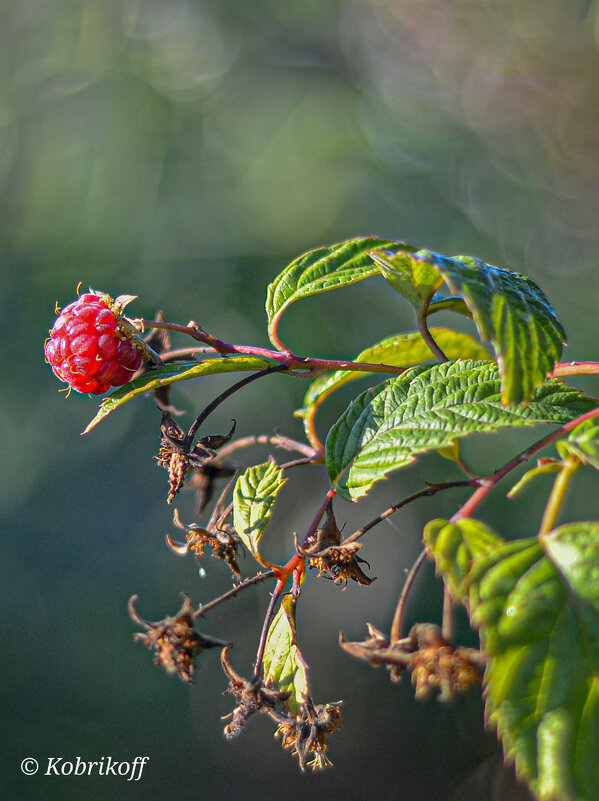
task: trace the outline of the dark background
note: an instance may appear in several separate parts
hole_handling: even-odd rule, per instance
[[[356,235],[377,234],[450,253],[466,253],[524,272],[543,286],[570,334],[566,359],[596,359],[597,260],[599,196],[598,5],[580,0],[305,0],[205,0],[21,0],[0,5],[0,193],[2,369],[2,471],[0,563],[4,640],[0,656],[1,715],[5,736],[0,797],[19,801],[87,799],[277,799],[303,801],[325,794],[354,801],[525,798],[499,770],[500,752],[492,733],[483,734],[478,691],[451,704],[415,703],[408,681],[392,687],[387,675],[340,653],[336,637],[363,638],[366,621],[388,630],[405,569],[415,557],[424,521],[452,513],[464,496],[458,492],[414,505],[371,533],[365,553],[378,580],[369,588],[352,585],[346,591],[310,577],[302,599],[299,627],[318,703],[343,699],[344,726],[330,741],[334,768],[319,775],[300,775],[296,762],[273,740],[270,720],[253,720],[238,741],[224,742],[221,717],[233,707],[214,653],[205,654],[192,689],[152,666],[150,654],[132,641],[126,599],[139,592],[139,613],[151,620],[176,611],[183,590],[198,604],[226,589],[230,579],[220,564],[205,558],[206,578],[200,578],[196,561],[176,557],[165,547],[164,534],[174,533],[166,503],[166,475],[150,460],[158,445],[158,415],[150,398],[137,399],[84,438],[79,435],[97,408],[94,400],[77,394],[65,399],[41,354],[56,302],[64,306],[74,298],[77,284],[139,297],[130,314],[151,317],[159,307],[172,322],[195,320],[225,340],[265,345],[265,286],[289,261],[307,249]],[[414,327],[405,303],[380,278],[295,305],[280,326],[284,342],[311,355],[349,357],[382,336]],[[212,417],[215,433],[237,418],[239,433],[302,433],[291,412],[300,405],[305,384],[276,375],[234,397]],[[235,641],[232,663],[247,675],[267,598],[267,587],[258,587],[210,615],[201,625],[205,632]],[[321,469],[298,473],[296,493],[288,487],[264,545],[267,557],[286,559],[295,533],[306,529],[327,483]],[[452,466],[435,455],[392,477],[359,506],[338,503],[338,521],[355,528],[428,480],[456,476]],[[142,779],[22,777],[21,759],[151,757]],[[509,504],[502,495],[480,512],[508,538],[535,532],[543,506],[531,491]],[[491,470],[540,434],[508,432],[467,442],[464,452],[476,470]],[[195,413],[233,380],[223,376],[185,384],[173,393],[176,404]],[[414,593],[407,620],[439,618],[440,591],[429,570]],[[585,471],[570,496],[564,520],[597,516],[597,493]],[[321,432],[342,411],[351,394],[340,394],[319,417]],[[185,493],[178,503],[183,520],[193,520],[193,498]],[[257,448],[243,457],[256,464],[267,452]],[[598,384],[580,379],[577,385],[595,392]]]

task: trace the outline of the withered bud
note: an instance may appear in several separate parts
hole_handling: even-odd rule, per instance
[[[418,700],[427,698],[434,692],[439,692],[439,700],[444,701],[452,699],[455,694],[463,692],[473,685],[482,682],[482,658],[480,652],[474,649],[459,647],[455,648],[443,637],[439,628],[431,624],[420,624],[414,626],[410,634],[416,641],[417,647],[411,661],[412,681],[415,686],[415,695]]]
[[[150,623],[142,619],[136,611],[134,606],[137,596],[133,596],[129,602],[129,611],[131,618],[145,629],[145,633],[139,632],[134,635],[134,641],[143,643],[146,647],[154,651],[154,663],[162,667],[167,671],[175,673],[188,684],[192,682],[197,657],[204,649],[217,647],[222,648],[228,646],[226,642],[195,631],[193,627],[194,621],[194,610],[189,598],[185,597],[181,608],[175,616],[165,618],[159,622]]]
[[[265,685],[260,677],[252,682],[240,676],[233,668],[228,660],[228,646],[221,652],[221,663],[224,670],[229,679],[229,686],[225,692],[233,695],[238,704],[231,714],[231,721],[225,726],[224,734],[229,739],[239,735],[248,718],[257,712],[273,713],[278,705],[282,704],[289,699],[291,693],[278,691]]]
[[[169,475],[169,492],[166,502],[171,503],[176,495],[182,487],[185,476],[192,470],[201,468],[205,462],[216,456],[216,449],[228,442],[232,437],[235,430],[235,420],[229,432],[224,435],[209,435],[200,439],[194,447],[193,442],[193,434],[189,435],[193,428],[186,434],[174,420],[168,411],[163,411],[160,428],[161,440],[158,457],[154,457],[160,466],[167,470]]]
[[[292,754],[297,756],[301,770],[305,770],[306,764],[314,770],[322,769],[332,764],[326,754],[326,750],[329,736],[341,725],[342,721],[340,703],[321,705],[315,707],[311,704],[303,705],[297,718],[280,724],[274,736],[281,736],[283,748],[291,750]],[[311,757],[311,762],[306,762]]]
[[[387,636],[368,624],[370,637],[362,642],[347,642],[341,633],[340,642],[343,649],[352,655],[370,662],[374,666],[385,664],[390,671],[392,681],[399,682],[401,671],[410,670],[415,689],[416,698],[420,700],[429,697],[432,692],[439,692],[439,700],[449,700],[457,693],[463,692],[474,684],[481,683],[484,658],[478,650],[471,648],[455,647],[444,638],[438,626],[431,624],[415,624],[407,637],[392,643]]]
[[[168,538],[169,545],[178,553],[193,551],[198,558],[203,555],[206,546],[210,547],[213,557],[225,562],[236,576],[240,579],[241,575],[237,560],[238,537],[232,527],[225,525],[220,529],[216,530],[214,534],[199,525],[193,524],[186,525],[180,520],[177,509],[175,510],[173,522],[179,528],[185,531],[187,542],[185,546],[179,547]]]
[[[308,557],[309,568],[319,570],[319,576],[332,580],[337,584],[347,585],[348,580],[353,580],[362,585],[370,585],[376,579],[367,576],[359,564],[369,564],[356,553],[362,548],[362,544],[357,542],[343,544],[340,531],[336,523],[331,502],[327,505],[325,524],[306,540],[305,549],[298,548],[299,553]]]

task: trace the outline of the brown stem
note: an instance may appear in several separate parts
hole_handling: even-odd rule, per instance
[[[416,492],[411,495],[406,497],[396,504],[388,508],[375,518],[358,530],[344,540],[345,545],[360,538],[371,529],[411,502],[419,498],[425,497],[429,497],[443,490],[456,487],[469,487],[478,486],[479,480],[474,478],[469,480],[462,480],[433,484],[426,488]]]
[[[571,362],[557,364],[553,371],[553,377],[559,378],[559,377],[583,375],[599,375],[599,362]]]
[[[287,437],[278,435],[254,435],[238,439],[219,449],[219,458],[224,458],[236,450],[254,445],[259,445],[263,444],[272,445],[290,451],[294,450],[311,458],[316,455],[315,449],[305,444],[299,442]]]
[[[252,678],[252,683],[256,681],[259,677],[263,661],[267,638],[271,623],[274,615],[274,611],[276,604],[280,597],[283,589],[280,581],[278,581],[269,603],[262,628]]]
[[[287,351],[283,352],[251,346],[230,344],[216,338],[201,329],[191,326],[187,326],[155,320],[142,320],[144,327],[152,327],[184,333],[210,346],[223,355],[235,354],[244,355],[251,355],[283,364],[289,370],[302,370],[302,377],[310,377],[313,370],[321,372],[330,372],[340,370],[394,374],[398,375],[404,372],[407,368],[381,363],[357,362],[349,360],[336,360],[297,356]],[[297,375],[290,372],[289,375]]]
[[[198,347],[182,348],[168,351],[165,353],[161,354],[163,363],[166,363],[195,356],[200,353],[214,354],[216,352],[212,346],[199,346]]]
[[[230,590],[212,601],[204,605],[201,604],[194,612],[193,617],[195,621],[222,603],[232,597],[234,597],[243,590],[253,585],[274,577],[274,571],[270,570],[264,573],[259,573],[254,576],[247,579],[236,585]]]
[[[427,321],[427,313],[429,302],[429,300],[422,300],[416,317],[417,327],[419,332],[430,349],[441,363],[450,361],[433,337],[428,328]]]
[[[426,550],[422,549],[407,575],[399,598],[391,626],[390,635],[390,645],[401,639],[402,619],[408,595],[414,583],[420,569],[426,560]]]
[[[277,372],[286,369],[285,365],[277,365],[250,375],[232,385],[209,404],[196,419],[187,433],[186,438],[187,443],[191,444],[198,429],[208,416],[225,400],[242,388],[250,383],[271,373]]]

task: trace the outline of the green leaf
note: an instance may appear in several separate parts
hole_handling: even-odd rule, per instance
[[[599,418],[592,418],[583,422],[574,428],[570,433],[569,437],[556,443],[557,450],[564,459],[574,457],[584,464],[599,469]]]
[[[276,329],[280,317],[285,309],[294,302],[302,298],[348,285],[380,273],[379,269],[368,255],[371,250],[390,246],[397,243],[373,237],[352,239],[327,247],[320,248],[302,255],[285,268],[269,286],[267,291],[266,308],[269,323],[268,330],[271,341],[277,346]]]
[[[528,405],[503,406],[500,397],[500,383],[496,365],[492,362],[451,361],[443,364],[414,367],[397,377],[390,379],[358,396],[331,429],[326,442],[326,462],[331,480],[341,496],[347,499],[359,498],[391,471],[411,463],[418,454],[448,446],[453,440],[475,432],[491,432],[505,427],[528,426],[543,422],[563,424],[595,407],[595,402],[574,389],[555,380],[548,381],[535,391]]]
[[[424,542],[428,555],[435,559],[438,573],[443,576],[453,597],[467,604],[468,588],[464,582],[471,568],[473,559],[489,555],[505,542],[482,522],[469,518],[452,522],[441,519],[431,520],[424,529]]]
[[[486,718],[496,726],[507,758],[515,760],[517,772],[541,801],[593,801],[599,797],[599,770],[596,752],[599,724],[599,522],[569,523],[536,539],[519,540],[472,552],[466,577],[457,557],[469,548],[468,530],[479,523],[464,520],[443,526],[443,521],[434,521],[427,536],[439,570],[450,583],[459,575],[463,599],[466,590],[472,623],[480,629],[481,644],[487,657],[485,680]],[[438,546],[443,534],[451,546]]]
[[[277,495],[286,480],[282,476],[282,470],[274,461],[269,462],[248,468],[243,475],[238,478],[233,493],[233,514],[234,528],[246,547],[255,557],[259,555],[258,547],[267,525],[273,513]]]
[[[418,258],[418,251],[410,245],[402,244],[401,250],[383,250],[371,252],[371,257],[379,267],[384,277],[396,290],[410,301],[414,308],[418,310],[422,304],[426,304],[433,297],[435,290],[444,282],[436,267],[424,260]],[[427,256],[429,251],[423,251]]]
[[[356,357],[355,361],[377,364],[383,363],[398,367],[408,367],[436,358],[422,337],[418,332],[391,335],[363,351]],[[483,345],[468,334],[456,332],[446,328],[432,328],[430,332],[449,358],[488,359],[488,353]],[[366,377],[364,373],[350,370],[340,370],[333,373],[321,376],[311,383],[304,398],[304,407],[296,411],[297,416],[303,417],[309,407],[320,403],[337,388],[351,381]]]
[[[287,703],[293,715],[298,715],[300,705],[305,702],[309,694],[307,676],[307,667],[298,650],[296,643],[296,632],[291,609],[291,596],[285,596],[269,630],[265,648],[263,665],[265,683],[271,683],[279,691],[292,693]]]
[[[578,597],[599,610],[599,523],[591,522],[576,522],[563,525],[541,536],[543,547],[563,577]]]
[[[469,309],[482,339],[491,342],[496,354],[500,370],[503,403],[526,402],[532,397],[535,387],[540,386],[559,360],[566,337],[565,332],[546,296],[532,280],[521,274],[502,268],[489,265],[476,258],[462,257],[449,258],[432,252],[420,251],[411,257],[435,266],[453,294],[460,295]]]
[[[242,371],[257,371],[265,369],[273,364],[262,359],[248,356],[238,356],[234,357],[208,359],[201,362],[187,362],[164,365],[144,374],[118,389],[102,401],[98,412],[83,432],[85,434],[116,409],[136,397],[149,391],[178,382],[215,374]]]

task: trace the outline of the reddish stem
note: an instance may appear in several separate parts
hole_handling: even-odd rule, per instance
[[[545,447],[572,430],[582,422],[599,416],[599,407],[561,426],[516,456],[488,477],[478,479],[479,487],[468,500],[452,517],[452,521],[471,516],[475,509],[486,497],[502,478],[521,464],[525,462]]]
[[[342,370],[399,374],[403,373],[407,368],[381,363],[376,364],[365,362],[357,362],[349,360],[336,360],[297,356],[289,352],[284,352],[252,346],[229,344],[193,327],[158,321],[142,320],[143,327],[152,327],[184,333],[210,346],[223,355],[235,354],[250,355],[275,361],[286,366],[289,370],[298,369],[309,371],[320,371],[324,372]]]

